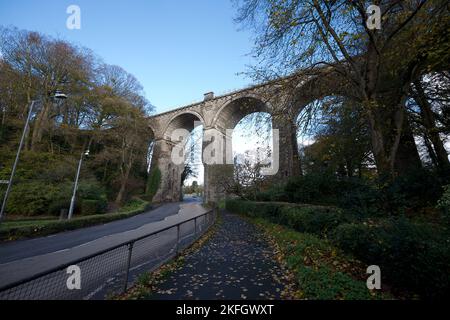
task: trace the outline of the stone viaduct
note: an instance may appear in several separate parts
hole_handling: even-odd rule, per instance
[[[174,164],[171,157],[174,146],[179,140],[173,138],[174,130],[179,129],[193,130],[196,123],[201,123],[203,127],[203,137],[214,137],[210,139],[203,139],[203,149],[216,138],[220,140],[221,148],[225,148],[225,141],[232,141],[226,134],[226,129],[233,129],[244,116],[256,112],[266,112],[272,115],[272,129],[279,129],[279,169],[274,178],[281,181],[291,176],[298,175],[300,171],[296,133],[296,119],[303,107],[315,100],[331,95],[345,95],[345,86],[334,71],[330,68],[323,68],[313,73],[299,72],[292,76],[281,78],[216,97],[212,92],[204,94],[204,100],[166,112],[149,117],[148,122],[154,136],[154,146],[151,166],[151,170],[157,167],[161,173],[161,178],[158,190],[152,201],[165,202],[179,201],[181,193],[181,175],[184,166]],[[204,196],[206,202],[214,202],[224,195],[215,177],[217,171],[213,170],[214,165],[204,164]]]

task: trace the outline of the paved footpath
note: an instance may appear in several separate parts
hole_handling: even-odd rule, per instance
[[[286,283],[284,270],[275,259],[275,253],[262,234],[256,227],[237,216],[224,212],[222,216],[222,223],[208,241],[199,249],[186,257],[183,266],[161,282],[150,299],[280,299]]]

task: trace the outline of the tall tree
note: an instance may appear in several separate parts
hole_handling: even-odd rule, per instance
[[[308,0],[241,0],[237,22],[248,23],[257,31],[255,54],[262,61],[261,68],[255,68],[255,77],[269,77],[282,75],[306,68],[313,69],[329,66],[342,78],[339,85],[351,88],[351,97],[364,106],[364,114],[370,129],[372,149],[380,176],[392,176],[409,167],[416,167],[420,164],[412,135],[405,114],[405,103],[411,82],[418,78],[425,71],[442,69],[448,66],[449,54],[448,28],[450,20],[446,1],[434,0],[427,1],[409,0],[402,1],[392,0],[384,1],[342,0],[330,1]],[[365,23],[370,19],[366,9],[372,4],[378,5],[381,10],[381,29],[372,29]],[[264,70],[269,67],[270,73]]]
[[[9,29],[1,28],[0,33],[0,48],[4,61],[9,64],[12,70],[20,75],[21,90],[14,92],[27,97],[23,107],[26,111],[31,100],[39,100],[36,104],[36,113],[32,128],[32,134],[29,147],[34,151],[41,147],[43,135],[50,132],[56,123],[52,120],[59,116],[61,106],[55,103],[53,97],[58,91],[62,91],[69,95],[77,93],[80,82],[84,85],[89,82],[92,72],[90,61],[82,50],[65,41],[55,40],[35,32],[28,32],[15,29]],[[63,114],[63,121],[67,120]]]
[[[78,160],[81,152],[89,145],[92,149],[88,160],[83,166],[82,176],[95,176],[106,187],[109,198],[120,204],[135,190],[140,188],[142,192],[146,177],[146,160],[151,132],[147,125],[146,118],[153,108],[144,97],[143,87],[134,76],[117,66],[106,65],[88,49],[78,47],[68,42],[51,38],[35,32],[24,31],[13,28],[0,28],[0,145],[2,157],[0,167],[5,167],[3,162],[9,160],[20,136],[31,100],[37,100],[30,124],[29,136],[26,144],[30,149],[28,154],[32,157],[47,157],[49,153],[60,161],[64,179],[72,180],[72,164]],[[68,96],[64,103],[56,104],[51,97],[60,90]]]
[[[439,109],[438,113],[444,114],[440,109],[441,101],[444,101],[443,107],[444,106],[448,107],[445,100],[448,98],[440,89],[437,93],[433,92],[433,88],[430,88],[432,80],[439,82],[439,86],[449,86],[450,81],[445,81],[445,78],[437,77],[433,74],[430,79],[419,79],[415,80],[412,90],[412,95],[420,110],[420,122],[425,130],[425,135],[424,139],[426,143],[431,142],[427,147],[431,158],[435,161],[439,169],[443,172],[449,173],[450,169],[450,163],[448,158],[448,154],[444,146],[443,140],[441,138],[442,129],[440,129],[435,111],[432,109]],[[437,104],[437,106],[433,106],[433,104]]]
[[[307,172],[315,171],[319,170],[342,176],[352,177],[356,175],[360,177],[373,166],[373,157],[370,146],[370,139],[369,130],[367,124],[361,116],[362,111],[361,106],[355,106],[351,100],[340,97],[334,97],[321,104],[321,114],[317,120],[318,124],[314,126],[313,137],[314,143],[304,148],[305,160],[303,161]]]
[[[147,102],[143,96],[142,87],[134,76],[117,66],[103,65],[100,69],[98,88],[99,95],[95,96],[92,102],[96,117],[92,119],[92,129],[97,133],[99,141],[105,146],[98,158],[113,164],[113,168],[118,168],[118,178],[119,186],[115,201],[118,205],[122,203],[126,195],[126,189],[135,166],[137,171],[146,172],[147,153],[152,135],[146,121]]]

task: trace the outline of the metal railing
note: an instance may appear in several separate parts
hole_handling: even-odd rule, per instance
[[[182,250],[193,243],[213,225],[218,211],[214,209],[192,218],[187,219],[172,225],[81,258],[57,266],[51,269],[13,283],[0,287],[0,300],[59,300],[104,299],[110,296],[124,292],[143,272],[151,272],[175,256]],[[80,288],[73,289],[68,283],[72,279],[68,269],[72,266],[78,266],[80,273]]]

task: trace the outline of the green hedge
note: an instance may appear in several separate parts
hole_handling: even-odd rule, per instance
[[[437,299],[450,296],[450,246],[447,236],[426,225],[412,223],[404,218],[387,220],[383,225],[374,226],[358,223],[341,225],[336,228],[331,236],[332,242],[347,252],[370,265],[374,264],[380,266],[384,278],[392,285],[398,288],[405,288],[417,293],[422,297],[428,299]]]
[[[343,213],[341,209],[334,207],[311,205],[292,204],[276,202],[256,202],[237,200],[227,200],[226,205],[227,210],[238,213],[247,215],[251,217],[258,217],[267,219],[272,222],[284,225],[300,232],[304,232],[316,234],[321,236],[325,236],[332,230],[340,224],[351,221],[349,216]]]
[[[313,171],[303,175],[289,178],[284,183],[273,185],[256,195],[255,201],[280,201],[294,203],[305,203],[319,205],[331,205],[343,208],[348,212],[369,217],[377,215],[381,217],[404,214],[425,207],[435,206],[443,191],[441,186],[448,183],[447,178],[441,174],[427,169],[411,171],[392,180],[351,177],[339,177],[335,173],[327,171],[317,172]]]

